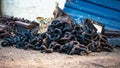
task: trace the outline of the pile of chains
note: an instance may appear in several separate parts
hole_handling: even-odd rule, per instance
[[[113,47],[109,44],[106,36],[101,34],[97,33],[97,31],[93,25],[89,23],[93,20],[87,19],[86,18],[83,22],[83,25],[82,26],[78,24],[75,22],[68,23],[66,22],[62,22],[58,20],[54,20],[50,23],[52,24],[48,26],[48,29],[45,36],[47,36],[46,39],[48,47],[48,49],[52,49],[54,51],[59,51],[60,53],[63,52],[71,55],[74,54],[89,54],[91,52],[98,52],[103,51],[107,50],[105,51],[111,51],[109,52],[113,51]]]
[[[74,21],[69,22],[61,21],[57,19],[51,21],[51,23],[48,27],[47,31],[43,33],[37,33],[38,29],[38,24],[34,22],[34,24],[32,23],[28,20],[23,19],[19,18],[9,17],[11,18],[1,17],[0,20],[0,25],[3,24],[9,27],[7,28],[11,30],[7,31],[11,33],[4,36],[3,39],[4,41],[0,44],[5,47],[8,46],[16,46],[14,47],[19,48],[26,49],[31,48],[35,50],[38,50],[42,52],[50,53],[56,51],[54,52],[66,53],[70,55],[75,54],[81,55],[88,54],[91,52],[95,52],[106,51],[112,52],[113,50],[112,44],[111,46],[108,42],[107,36],[97,33],[97,29],[91,24],[91,21],[94,21],[89,19],[85,19],[81,22],[84,24],[80,25],[78,24]],[[27,25],[29,24],[33,26],[33,28],[32,29]]]

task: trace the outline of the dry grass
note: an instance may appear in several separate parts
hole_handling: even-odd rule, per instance
[[[39,29],[38,33],[42,33],[46,32],[48,27],[49,23],[45,23],[47,24],[40,24],[39,28],[40,26],[40,31]]]

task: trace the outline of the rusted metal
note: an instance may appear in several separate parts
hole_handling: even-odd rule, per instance
[[[1,25],[0,23],[0,38],[2,38],[7,35],[9,35],[8,27],[4,25]]]
[[[15,21],[15,23],[14,24],[18,26],[20,26],[24,28],[33,29],[34,25],[33,27],[33,24],[21,22],[22,21]]]
[[[109,37],[120,37],[120,31],[108,30],[104,30],[104,35],[108,36]]]
[[[51,21],[51,23],[48,27],[47,31],[43,33],[37,33],[38,29],[39,29],[39,25],[35,22],[31,22],[28,20],[23,19],[25,18],[21,18],[7,17],[2,17],[1,16],[0,21],[4,22],[1,24],[8,25],[9,27],[12,34],[13,32],[13,35],[5,38],[4,40],[6,40],[1,44],[4,46],[10,46],[14,44],[16,45],[16,48],[20,48],[25,49],[31,48],[35,50],[40,50],[41,52],[52,53],[54,51],[56,51],[62,53],[62,52],[66,53],[70,55],[75,54],[83,55],[85,54],[89,54],[91,52],[97,52],[105,50],[110,52],[114,50],[112,46],[108,42],[108,38],[104,35],[101,33],[97,33],[97,28],[92,24],[94,21],[90,19],[86,19],[84,20],[82,25],[77,24],[73,19],[68,16],[70,15],[65,14],[65,16],[63,15],[62,18],[62,20],[60,16],[65,12],[58,12],[61,14],[57,14],[57,18],[56,19]],[[0,31],[5,30],[1,28],[5,28],[4,26],[0,26]],[[66,18],[68,19],[64,19],[64,17]]]

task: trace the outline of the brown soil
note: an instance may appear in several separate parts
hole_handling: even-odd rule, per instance
[[[106,52],[92,53],[89,55],[84,56],[76,55],[69,55],[56,52],[52,53],[40,53],[40,51],[30,50],[18,49],[14,47],[1,47],[0,45],[0,68],[120,68],[120,48],[115,48],[115,52]]]

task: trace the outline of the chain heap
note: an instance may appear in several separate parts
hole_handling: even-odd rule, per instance
[[[34,24],[32,23],[28,20],[17,18],[9,17],[11,18],[1,17],[0,20],[0,24],[8,26],[10,34],[7,34],[3,39],[4,41],[0,44],[5,47],[6,46],[16,46],[14,47],[19,48],[26,49],[31,48],[35,50],[40,50],[42,52],[50,53],[54,51],[56,51],[62,53],[66,53],[71,55],[74,54],[80,54],[78,55],[89,54],[91,52],[109,51],[113,51],[113,47],[109,44],[106,36],[101,34],[97,33],[97,29],[91,24],[91,21],[93,20],[87,19],[84,20],[82,25],[77,24],[75,21],[68,22],[59,20],[59,19],[52,20],[50,25],[48,27],[47,31],[43,33],[37,33],[38,29],[37,24]],[[31,30],[28,26],[28,24],[31,24],[35,27],[32,29]],[[21,25],[22,23],[22,27]],[[25,28],[24,26],[25,24]]]
[[[96,29],[93,28],[95,27],[92,28],[89,23],[92,21],[88,19],[86,19],[82,22],[84,23],[83,26],[81,26],[75,22],[70,23],[64,22],[60,22],[62,21],[56,20],[52,21],[51,25],[48,26],[47,35],[46,39],[47,43],[49,49],[53,49],[53,51],[56,50],[54,51],[64,52],[68,54],[79,54],[84,53],[88,54],[90,52],[96,52],[105,50],[109,51],[113,51],[113,47],[109,44],[106,36],[101,34],[98,34]]]

